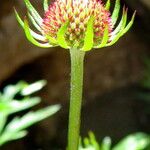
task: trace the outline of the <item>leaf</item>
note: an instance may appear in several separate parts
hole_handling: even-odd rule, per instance
[[[22,138],[26,136],[28,132],[25,130],[21,131],[20,131],[16,133],[15,133],[11,136],[10,140],[16,140]]]
[[[80,140],[79,150],[100,150],[100,147],[97,141],[96,140],[96,139],[93,133],[91,132],[89,132],[89,137],[84,138],[83,140],[83,144],[82,146],[82,141]]]
[[[120,9],[120,0],[116,0],[114,10],[112,14],[112,18],[111,16],[112,19],[112,23],[114,26],[118,18]]]
[[[87,28],[85,34],[84,40],[84,44],[81,50],[86,51],[88,51],[92,49],[93,45],[94,32],[93,29],[94,17],[92,16],[89,20],[87,26]]]
[[[9,85],[4,88],[3,93],[2,95],[1,93],[1,102],[12,101],[16,95],[17,94],[21,94],[22,96],[26,96],[33,93],[38,91],[45,86],[46,82],[45,80],[41,80],[36,82],[32,84],[30,84],[30,85],[23,81],[18,82],[16,85]]]
[[[19,87],[11,85],[9,85],[4,88],[2,101],[8,101],[12,100],[19,91],[20,90]]]
[[[41,43],[35,40],[32,36],[28,23],[27,19],[25,17],[24,24],[24,28],[25,34],[28,40],[33,44],[39,47],[46,48],[52,47],[53,46],[48,43]]]
[[[5,87],[3,91],[2,97],[1,100],[2,98],[1,102],[11,101],[16,95],[17,94],[26,86],[29,85],[25,82],[21,81],[19,82],[15,85],[9,85]]]
[[[8,133],[4,135],[1,137],[0,138],[0,146],[1,146],[5,143],[10,141],[19,139],[25,137],[27,135],[27,131],[25,130],[15,133]]]
[[[7,111],[11,109],[11,107],[9,103],[10,102],[0,102],[0,113],[2,113],[2,114],[7,112]]]
[[[23,116],[24,117],[19,118],[15,118],[7,125],[6,130],[11,131],[15,131],[15,130],[17,131],[22,130],[36,123],[37,122],[38,122],[54,114],[60,109],[60,105],[52,105],[54,106],[49,106],[45,108],[43,108],[34,112],[30,112]]]
[[[90,143],[90,142],[89,138],[85,137],[84,140],[84,145],[85,147],[89,147]]]
[[[8,115],[9,114],[15,113],[29,108],[39,103],[40,102],[40,98],[36,97],[32,97],[34,98],[25,98],[22,100],[21,101],[15,100],[10,101],[6,102],[0,102],[0,111],[4,112],[3,113]]]
[[[42,19],[38,13],[32,5],[29,0],[24,0],[25,3],[29,11],[38,24],[41,26],[42,22]]]
[[[43,3],[44,11],[47,11],[48,9],[48,0],[44,0]]]
[[[93,132],[89,132],[89,136],[91,145],[94,146],[95,150],[100,150],[100,147],[97,141]]]
[[[132,134],[128,136],[122,140],[115,146],[114,147],[112,150],[130,150],[128,149],[133,150],[144,150],[150,143],[150,136],[147,135],[143,133],[135,133],[137,134]]]
[[[26,133],[25,129],[34,124],[52,115],[57,112],[60,108],[60,105],[52,105],[54,106],[50,106],[34,112],[30,112],[25,115],[22,117],[21,118],[17,117],[15,118],[7,125],[0,138],[0,145],[2,145],[7,142],[11,140],[20,138],[26,135]]]
[[[105,6],[105,9],[108,10],[110,9],[110,0],[107,0],[107,2]]]
[[[30,95],[40,90],[45,86],[47,82],[45,80],[41,80],[41,81],[36,82],[27,86],[22,89],[21,94],[21,95],[25,96]]]
[[[102,150],[111,150],[111,141],[110,137],[105,137],[102,142],[101,147]]]
[[[57,41],[59,45],[63,48],[68,49],[69,47],[65,39],[65,33],[66,33],[69,22],[67,20],[67,22],[63,24],[60,28],[57,33]]]
[[[7,120],[7,115],[5,113],[1,112],[1,109],[0,112],[0,135],[1,137],[1,132],[2,132],[5,124]]]

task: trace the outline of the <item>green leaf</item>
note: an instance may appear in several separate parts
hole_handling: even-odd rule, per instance
[[[42,19],[38,13],[32,5],[29,0],[24,0],[25,3],[29,11],[38,24],[41,26],[42,22]]]
[[[26,82],[21,81],[19,82],[15,85],[9,85],[5,87],[3,91],[2,97],[1,100],[2,98],[1,102],[6,102],[7,101],[8,102],[12,100],[16,95],[17,94],[25,87],[28,85]]]
[[[2,132],[5,124],[7,120],[7,115],[0,110],[0,135],[1,137],[1,132]]]
[[[4,112],[2,113],[9,115],[7,114],[12,114],[18,112],[29,108],[39,103],[40,102],[40,98],[36,97],[32,97],[34,98],[25,98],[22,100],[21,101],[15,100],[10,101],[6,102],[0,102],[0,111]]]
[[[100,48],[105,47],[106,43],[107,44],[109,38],[109,34],[108,27],[107,25],[105,28],[103,37],[100,45],[98,46],[96,46],[96,48]]]
[[[24,28],[25,34],[28,40],[33,44],[39,47],[46,48],[52,47],[53,46],[48,43],[41,43],[35,40],[32,35],[29,27],[27,19],[25,19],[24,22]]]
[[[27,131],[25,130],[21,131],[20,131],[16,133],[15,132],[13,133],[9,133],[9,131],[6,135],[5,133],[4,135],[0,137],[0,146],[1,146],[5,143],[10,141],[19,139],[25,137],[27,135]]]
[[[93,29],[94,17],[92,16],[89,20],[87,26],[87,28],[85,34],[84,40],[84,44],[81,50],[86,51],[88,51],[92,49],[93,45],[94,32]]]
[[[7,110],[7,113],[11,114],[14,113],[25,110],[26,109],[30,108],[38,104],[39,102],[40,104],[41,99],[38,97],[35,97],[31,98],[24,98],[24,99],[20,101],[16,100],[14,100],[8,103],[8,106],[11,108]]]
[[[60,109],[60,105],[52,105],[54,106],[49,106],[45,108],[43,108],[40,110],[34,112],[30,112],[23,116],[24,117],[19,118],[15,118],[7,125],[6,130],[11,131],[18,131],[23,130],[32,125],[48,117],[53,115],[54,114]]]
[[[143,133],[135,133],[137,134],[132,134],[128,136],[118,143],[112,150],[130,150],[128,149],[133,150],[144,150],[150,143],[150,136],[147,135]]]
[[[21,81],[14,85],[9,85],[4,88],[3,93],[3,95],[1,92],[0,105],[3,101],[5,105],[5,101],[6,102],[12,101],[16,95],[17,94],[21,94],[22,96],[26,96],[33,93],[38,91],[45,86],[46,82],[45,80],[41,80],[36,82],[32,84],[30,84],[30,85],[23,81]],[[0,106],[1,108],[1,104]]]
[[[100,147],[96,139],[94,134],[91,132],[89,132],[89,137],[84,138],[83,140],[83,144],[82,145],[82,140],[80,140],[79,150],[100,150]]]
[[[12,100],[19,91],[21,89],[19,87],[11,85],[9,85],[4,88],[2,101],[8,101]]]
[[[110,9],[110,0],[107,0],[107,2],[105,6],[105,9],[108,10]]]
[[[9,109],[10,111],[11,107],[9,103],[7,102],[0,102],[0,113],[6,113]]]
[[[130,29],[133,24],[135,19],[136,11],[135,11],[131,19],[131,20],[123,31],[121,36],[122,36]]]
[[[65,33],[66,33],[69,22],[67,20],[67,22],[63,24],[60,28],[57,33],[57,41],[59,45],[63,48],[68,49],[69,47],[66,41],[65,37]]]
[[[26,136],[28,132],[25,130],[21,131],[18,132],[13,134],[9,140],[16,140],[22,138]]]
[[[111,141],[110,137],[105,137],[102,142],[101,147],[102,150],[111,150]]]
[[[34,112],[30,112],[25,115],[22,117],[21,118],[17,117],[15,118],[7,125],[0,138],[0,145],[2,145],[7,142],[11,140],[21,138],[25,136],[27,132],[26,133],[25,129],[34,124],[52,115],[57,112],[60,108],[60,105],[52,105],[54,106],[50,106]]]
[[[40,90],[45,86],[47,82],[45,80],[41,80],[39,81],[29,85],[22,89],[21,94],[21,95],[25,96],[30,95]]]
[[[112,14],[112,18],[111,16],[112,20],[112,22],[114,26],[118,18],[120,9],[120,0],[116,0],[114,10]]]
[[[90,142],[89,138],[85,137],[84,140],[84,145],[85,147],[89,147],[90,143]]]
[[[100,150],[100,147],[97,141],[93,132],[89,132],[89,136],[91,145],[94,146],[95,150]]]
[[[45,11],[49,10],[48,9],[48,0],[44,0],[43,4],[44,10]]]

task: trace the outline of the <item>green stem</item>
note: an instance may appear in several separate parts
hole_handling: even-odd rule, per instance
[[[71,83],[70,100],[70,105],[69,118],[69,122],[68,139],[68,150],[78,150],[79,141],[80,127],[81,108],[82,102],[82,98],[83,80],[83,72],[84,60],[85,52],[82,51],[78,49],[73,48],[75,49],[70,49],[71,63]]]

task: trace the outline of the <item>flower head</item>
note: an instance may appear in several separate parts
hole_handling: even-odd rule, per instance
[[[24,0],[28,10],[28,15],[31,21],[39,33],[37,33],[30,29],[28,22],[26,18],[22,21],[18,13],[15,10],[16,16],[18,21],[24,29],[26,35],[29,41],[38,46],[48,48],[46,47],[60,46],[67,49],[72,48],[77,48],[81,50],[87,51],[93,48],[100,48],[110,46],[117,42],[120,37],[124,35],[129,29],[132,25],[135,17],[135,12],[131,20],[127,25],[127,9],[123,8],[122,16],[120,21],[117,26],[115,22],[118,22],[118,18],[120,10],[120,0],[116,0],[114,11],[112,13],[109,11],[110,5],[110,0],[104,5],[101,0],[56,0],[49,5],[48,4],[48,0],[44,0],[44,14],[42,19],[38,13],[32,5],[29,0]]]

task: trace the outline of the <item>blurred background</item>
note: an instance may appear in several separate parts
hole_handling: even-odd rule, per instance
[[[83,136],[87,135],[88,131],[92,130],[98,139],[108,136],[112,137],[114,144],[123,137],[131,133],[140,132],[150,133],[150,51],[150,0],[121,0],[122,6],[125,5],[129,7],[129,14],[128,18],[130,19],[134,11],[137,10],[137,16],[133,27],[125,36],[120,39],[118,43],[111,47],[98,50],[92,50],[86,54],[84,86],[84,97],[82,118],[81,135]],[[38,95],[42,97],[41,107],[47,106],[53,104],[60,103],[62,107],[61,111],[49,119],[47,119],[30,128],[28,136],[19,141],[11,142],[2,147],[2,150],[29,150],[49,150],[51,146],[51,150],[60,149],[66,145],[68,116],[69,95],[70,63],[69,52],[59,47],[48,49],[43,49],[35,47],[27,41],[21,28],[18,24],[14,16],[13,7],[15,6],[24,17],[26,10],[23,0],[0,0],[0,82],[0,89],[2,90],[6,85],[15,83],[21,80],[24,80],[30,83],[44,78],[48,83],[46,86]],[[43,14],[42,5],[42,0],[31,0],[35,7]]]

